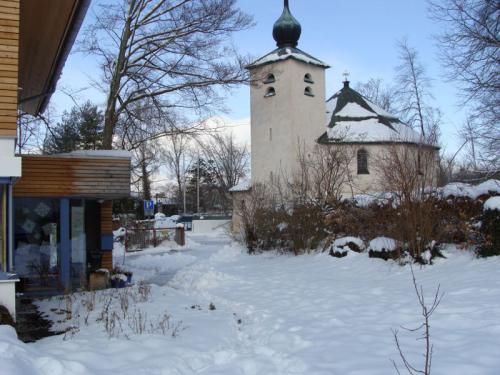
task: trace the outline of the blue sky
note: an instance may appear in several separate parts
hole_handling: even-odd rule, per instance
[[[341,88],[342,74],[347,69],[350,73],[350,80],[354,83],[372,78],[380,78],[389,83],[393,80],[398,62],[396,44],[397,40],[406,37],[411,45],[419,51],[421,60],[433,82],[434,105],[440,108],[444,114],[444,121],[442,142],[445,150],[451,154],[458,146],[457,130],[464,118],[464,112],[458,105],[458,93],[454,85],[445,81],[443,69],[437,59],[437,49],[432,36],[439,32],[441,25],[428,18],[426,0],[290,0],[291,11],[302,25],[302,35],[298,47],[332,66],[327,72],[327,98]],[[271,33],[273,24],[280,15],[283,7],[283,0],[238,0],[239,6],[254,17],[256,24],[253,28],[234,35],[234,42],[241,52],[258,57],[267,53],[276,47]],[[58,87],[73,91],[89,87],[89,76],[95,79],[99,77],[99,71],[92,57],[85,57],[75,53],[68,60]],[[249,117],[249,87],[241,87],[232,91],[227,100],[227,106],[230,110],[229,117],[236,119]],[[66,95],[58,91],[54,96],[52,101],[56,117],[65,109],[71,108],[73,101]],[[78,100],[90,99],[99,105],[104,103],[104,95],[93,89],[86,89],[77,95]],[[92,9],[87,16],[86,23],[92,21]]]

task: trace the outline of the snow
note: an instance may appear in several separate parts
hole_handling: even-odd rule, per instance
[[[420,135],[408,126],[404,124],[395,122],[391,124],[394,130],[379,121],[377,117],[358,121],[337,121],[334,127],[327,129],[327,134],[330,139],[342,142],[409,142],[416,143],[420,142]]]
[[[337,111],[336,116],[343,117],[349,117],[353,118],[364,117],[371,117],[375,116],[375,113],[368,110],[362,107],[358,104],[357,103],[349,102],[338,112]]]
[[[386,237],[378,237],[370,241],[369,245],[369,249],[375,251],[379,252],[386,251],[392,251],[396,249],[396,242],[394,239]]]
[[[488,199],[484,204],[484,209],[485,211],[490,210],[496,210],[500,211],[500,196],[496,196]]]
[[[421,324],[421,317],[413,286],[409,267],[370,258],[364,253],[342,258],[335,258],[323,253],[292,257],[271,252],[261,255],[248,256],[242,247],[221,234],[200,236],[189,234],[186,250],[161,254],[148,253],[127,257],[126,265],[154,273],[157,267],[174,272],[165,284],[152,285],[149,300],[133,302],[128,311],[142,311],[150,322],[155,323],[167,310],[172,324],[167,335],[158,332],[132,333],[127,320],[122,320],[126,336],[109,338],[102,322],[97,322],[106,298],[115,296],[111,309],[120,313],[120,296],[126,291],[132,295],[137,292],[135,288],[97,292],[96,309],[89,315],[88,326],[84,322],[85,310],[81,302],[91,299],[91,294],[75,295],[70,306],[74,313],[67,325],[75,325],[74,335],[49,337],[33,344],[24,344],[17,340],[11,327],[0,326],[0,373],[14,375],[110,374],[223,375],[307,375],[356,374],[385,375],[394,373],[391,358],[401,366],[391,330],[401,326],[413,328]],[[444,251],[447,259],[437,259],[434,266],[414,267],[416,277],[429,301],[439,284],[446,295],[431,319],[431,339],[434,346],[433,373],[497,375],[500,364],[500,321],[500,279],[496,277],[500,264],[500,257],[476,259],[467,251],[449,245]],[[409,360],[419,368],[422,363],[423,343],[418,334],[400,330],[401,345]],[[55,320],[62,319],[50,309],[67,308],[66,300],[53,299],[40,305]],[[180,327],[172,338],[172,326]]]
[[[295,48],[279,48],[274,51],[268,54],[257,60],[248,66],[248,68],[254,68],[266,64],[279,61],[285,60],[290,58],[310,64],[319,66],[324,67],[329,67],[327,64],[305,53],[299,49]]]
[[[249,179],[242,179],[238,184],[230,189],[228,190],[231,192],[242,192],[247,191],[251,189],[251,180]]]
[[[131,158],[131,153],[126,150],[78,150],[67,153],[61,154],[58,154],[64,156],[87,157],[95,157],[118,158]]]
[[[357,245],[360,249],[360,250],[364,250],[365,249],[365,245],[362,239],[361,239],[357,237],[348,236],[346,237],[337,238],[332,245],[336,248],[342,248],[351,242]]]
[[[122,227],[121,227],[114,231],[113,232],[113,236],[114,240],[121,238],[126,235],[126,228]]]
[[[399,118],[393,114],[390,113],[380,107],[374,103],[364,98],[364,99],[371,109],[379,115],[382,116],[394,119],[395,119]]]
[[[476,199],[482,195],[495,194],[500,194],[500,181],[498,180],[491,179],[477,185],[473,185],[465,183],[458,182],[449,184],[440,189],[441,193],[444,198],[448,198],[452,196],[457,197],[467,197],[472,199]]]

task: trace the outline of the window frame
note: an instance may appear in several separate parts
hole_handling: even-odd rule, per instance
[[[360,175],[370,175],[368,161],[369,154],[367,150],[363,148],[362,148],[357,151],[357,174]]]
[[[272,86],[271,86],[267,88],[266,93],[264,96],[266,98],[272,97],[277,95],[276,93],[276,89]]]
[[[310,73],[306,73],[304,76],[304,82],[308,83],[313,84],[315,83],[313,79],[312,80],[312,75]]]
[[[304,91],[304,95],[311,97],[314,97],[315,96],[311,87],[310,86],[306,86],[308,87],[305,87]]]
[[[274,74],[273,73],[269,73],[271,74],[268,74],[266,78],[263,82],[265,84],[269,84],[274,83],[276,82],[276,78]]]

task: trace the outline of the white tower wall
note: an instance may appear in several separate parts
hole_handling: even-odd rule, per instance
[[[297,167],[299,148],[311,149],[325,130],[325,68],[292,59],[287,59],[255,68],[251,70],[252,79],[255,83],[251,85],[251,113],[252,183],[268,181],[271,175],[276,176],[290,176]],[[263,83],[269,74],[273,74],[276,80],[272,83]],[[267,90],[272,86],[277,95],[266,97]],[[310,75],[314,83],[309,83],[304,81],[306,73]],[[313,96],[305,95],[306,86],[311,88]]]

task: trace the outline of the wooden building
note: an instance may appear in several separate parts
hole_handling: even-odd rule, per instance
[[[65,155],[21,157],[15,154],[18,110],[37,116],[44,111],[50,99],[90,4],[90,0],[0,0],[0,270],[18,272],[25,280],[25,284],[28,289],[66,290],[84,285],[89,270],[98,267],[112,267],[111,199],[129,196],[130,168],[130,157],[122,153],[107,153],[103,154],[88,152]]]
[[[78,151],[73,153],[49,156],[22,156],[22,176],[13,187],[14,228],[13,264],[22,281],[21,286],[25,292],[46,292],[51,293],[85,287],[90,272],[103,268],[112,268],[113,235],[112,230],[112,199],[130,196],[130,156],[122,151]]]

